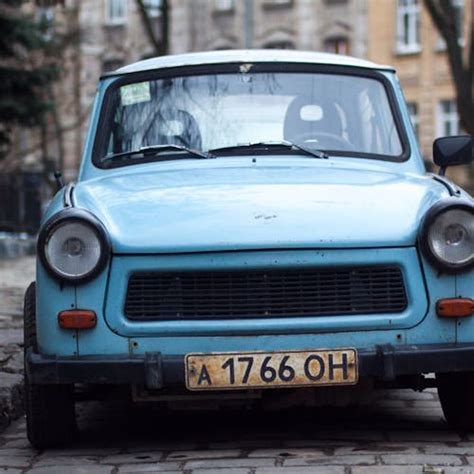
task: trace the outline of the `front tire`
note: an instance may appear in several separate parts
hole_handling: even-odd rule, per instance
[[[459,372],[461,373],[439,374],[436,375],[438,386],[438,393],[443,411],[448,424],[457,431],[462,432],[470,432],[474,431],[474,372]]]
[[[34,447],[42,449],[66,444],[74,438],[77,432],[75,415],[74,392],[74,385],[45,385],[35,384],[30,381],[25,365],[24,392],[24,397],[27,427],[27,436],[30,442]],[[24,345],[26,362],[26,353],[29,348],[36,352],[37,348],[36,333],[36,289],[34,281],[26,290],[24,302]]]

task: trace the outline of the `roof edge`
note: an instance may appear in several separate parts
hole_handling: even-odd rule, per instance
[[[111,77],[149,71],[189,66],[245,63],[250,62],[269,63],[273,62],[284,63],[344,66],[375,70],[395,71],[393,67],[386,65],[380,65],[370,61],[349,56],[321,52],[286,50],[265,50],[252,49],[248,50],[225,50],[169,55],[152,58],[136,62],[102,75],[100,79]]]

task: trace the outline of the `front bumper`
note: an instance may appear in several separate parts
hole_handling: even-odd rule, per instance
[[[26,355],[26,369],[30,382],[38,384],[59,384],[76,383],[99,384],[140,384],[152,389],[185,385],[184,355],[176,356],[168,356],[154,351],[141,356],[94,356],[66,357],[44,356],[29,349]],[[474,344],[447,344],[394,346],[388,345],[378,345],[373,349],[358,349],[359,376],[364,377],[373,377],[386,381],[394,380],[398,377],[434,372],[442,373],[474,371]]]

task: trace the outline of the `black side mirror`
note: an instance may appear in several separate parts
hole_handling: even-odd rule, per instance
[[[461,136],[456,136],[444,137],[436,139],[433,144],[433,157],[434,163],[440,167],[440,175],[444,176],[446,167],[466,164],[470,164],[473,160],[473,143],[472,136],[468,135],[463,135]]]

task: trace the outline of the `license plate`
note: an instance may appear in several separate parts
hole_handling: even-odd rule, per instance
[[[299,386],[340,385],[349,385],[356,384],[358,380],[357,353],[356,349],[339,349],[333,350],[266,352],[235,352],[203,354],[199,353],[190,353],[185,356],[186,378],[186,385],[189,390],[221,390],[255,388],[278,388]]]

